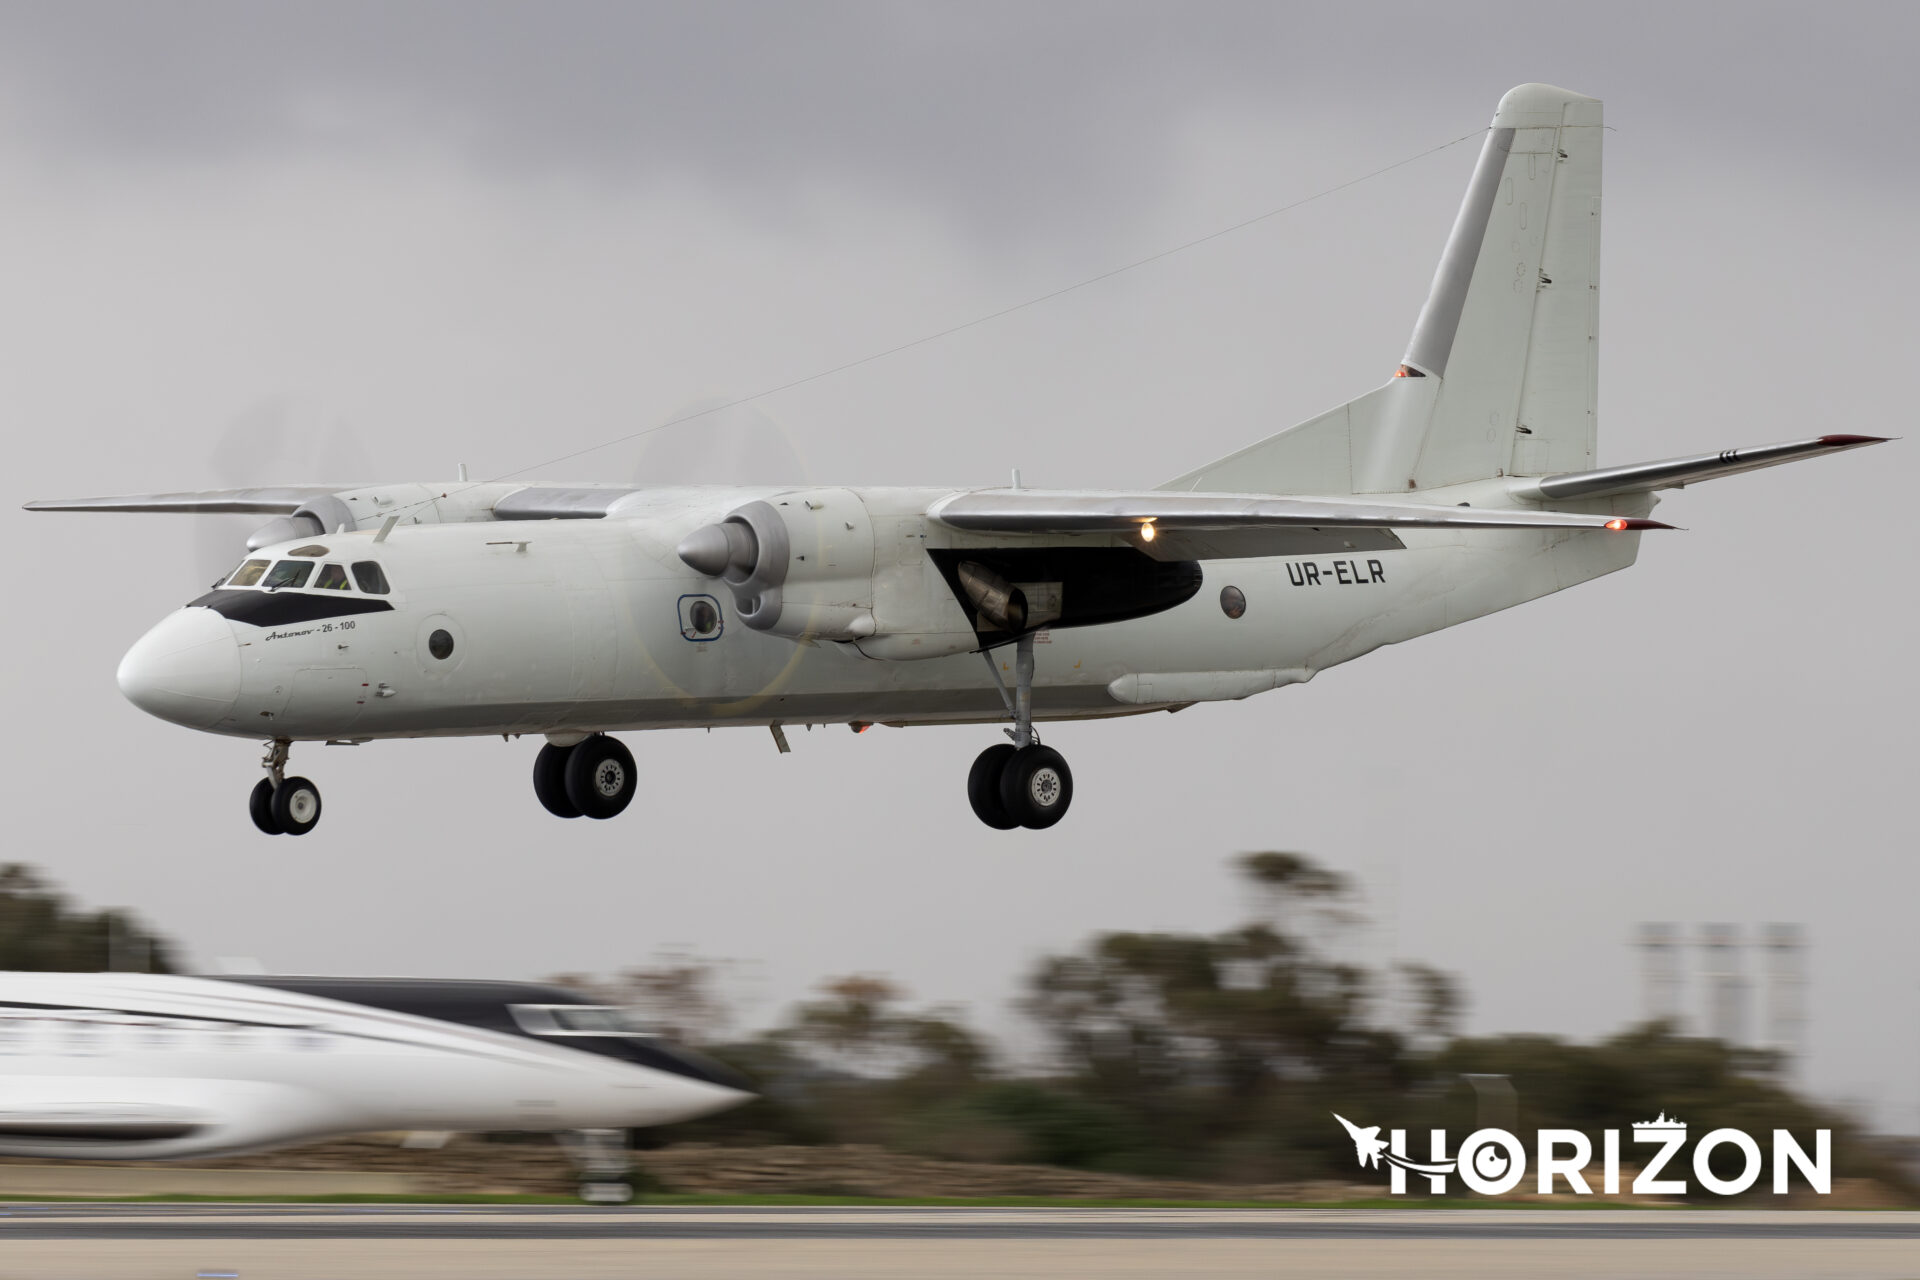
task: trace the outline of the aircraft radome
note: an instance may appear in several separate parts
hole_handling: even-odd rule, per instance
[[[516,1130],[556,1132],[583,1175],[582,1195],[590,1199],[630,1199],[622,1131],[702,1116],[751,1100],[750,1086],[727,1068],[648,1034],[626,1009],[595,1004],[563,989],[528,983],[276,976],[215,979],[134,973],[48,973],[0,972],[0,1154],[46,1159],[171,1160],[255,1151],[345,1134],[395,1130],[431,1132]]]
[[[1386,384],[1292,429],[1143,491],[843,487],[739,488],[428,482],[231,490],[33,503],[32,510],[247,512],[273,515],[229,578],[159,623],[126,654],[117,679],[135,705],[182,726],[271,743],[250,809],[262,831],[302,834],[321,816],[318,788],[286,771],[292,743],[461,735],[544,735],[532,772],[539,801],[560,817],[612,818],[632,801],[638,774],[614,731],[728,725],[792,724],[1011,724],[1008,738],[981,753],[967,782],[972,809],[991,828],[1050,827],[1068,811],[1074,784],[1065,760],[1038,740],[1036,723],[1168,710],[1290,686],[1376,649],[1515,605],[1632,565],[1657,491],[1877,442],[1872,436],[1837,435],[1626,466],[1595,467],[1602,103],[1533,83],[1501,99],[1404,357]]]

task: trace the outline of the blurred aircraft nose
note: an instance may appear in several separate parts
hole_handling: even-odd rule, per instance
[[[240,692],[242,671],[238,645],[227,618],[207,607],[188,607],[167,616],[126,653],[116,673],[121,692],[139,708],[159,718],[188,727],[207,728],[216,724],[232,709]]]
[[[649,1118],[640,1123],[651,1124],[682,1122],[728,1109],[753,1100],[756,1095],[744,1089],[681,1077],[670,1081],[657,1083],[649,1091],[645,1107]]]

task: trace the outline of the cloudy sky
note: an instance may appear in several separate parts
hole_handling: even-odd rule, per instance
[[[1463,977],[1473,1030],[1605,1034],[1640,1015],[1634,923],[1800,921],[1812,937],[1811,1084],[1895,1129],[1920,1130],[1920,866],[1915,857],[1913,442],[1672,494],[1659,513],[1690,531],[1648,540],[1636,570],[1393,650],[1249,703],[1054,730],[1080,789],[1071,819],[1050,833],[987,833],[966,810],[961,779],[986,729],[811,733],[780,757],[763,731],[630,736],[649,790],[619,822],[558,824],[532,799],[529,742],[410,742],[298,753],[327,796],[327,821],[302,841],[260,838],[244,816],[257,749],[151,721],[119,699],[112,672],[126,646],[235,558],[250,522],[20,513],[30,498],[281,481],[525,474],[582,479],[997,484],[1017,465],[1030,485],[1148,485],[1367,390],[1398,361],[1474,158],[1472,141],[1070,295],[725,412],[541,468],[540,463],[849,363],[1198,238],[1480,130],[1508,86],[1543,79],[1607,100],[1602,462],[1616,463],[1836,431],[1908,434],[1920,264],[1911,236],[1920,180],[1903,155],[1918,18],[1911,7],[1521,6],[1043,5],[175,4],[0,3],[0,388],[13,600],[3,638],[12,716],[3,782],[11,845],[93,904],[132,904],[189,944],[198,962],[248,955],[277,970],[522,975],[619,968],[671,943],[754,962],[751,1017],[768,1018],[822,975],[878,969],[995,1027],[1032,960],[1101,928],[1218,929],[1243,906],[1223,861],[1249,848],[1303,849],[1362,879],[1373,914],[1365,956],[1423,958]]]

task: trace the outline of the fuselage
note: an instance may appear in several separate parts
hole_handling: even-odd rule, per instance
[[[172,1159],[253,1150],[343,1133],[391,1130],[551,1130],[631,1128],[691,1118],[747,1100],[746,1085],[717,1065],[636,1032],[619,1011],[589,1004],[571,993],[535,984],[346,979],[211,979],[138,974],[0,973],[0,1154],[63,1158]]]
[[[1005,703],[978,651],[999,652],[969,621],[928,554],[969,544],[924,514],[951,489],[834,490],[842,510],[857,503],[867,555],[831,607],[865,612],[865,633],[829,638],[772,634],[743,625],[727,592],[674,554],[684,536],[743,503],[796,491],[682,488],[642,491],[605,518],[399,524],[292,540],[253,553],[229,581],[162,621],[128,653],[118,676],[127,696],[154,715],[215,734],[299,740],[608,731],[739,724],[980,722],[1005,718]],[[1293,683],[1379,647],[1492,612],[1631,564],[1639,536],[1594,537],[1560,531],[1408,530],[1401,549],[1203,562],[1201,588],[1182,604],[1130,621],[1043,630],[1037,638],[1033,709],[1039,719],[1102,717],[1237,697]],[[1421,495],[1437,505],[1513,506],[1503,482],[1489,481]]]

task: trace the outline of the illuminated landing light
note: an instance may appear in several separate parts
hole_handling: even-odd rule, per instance
[[[1606,522],[1604,527],[1611,531],[1621,531],[1625,530],[1629,527],[1627,519],[1622,518],[1615,518]]]
[[[1141,532],[1141,536],[1143,540],[1150,543],[1156,538],[1155,525],[1150,521],[1142,525]]]

